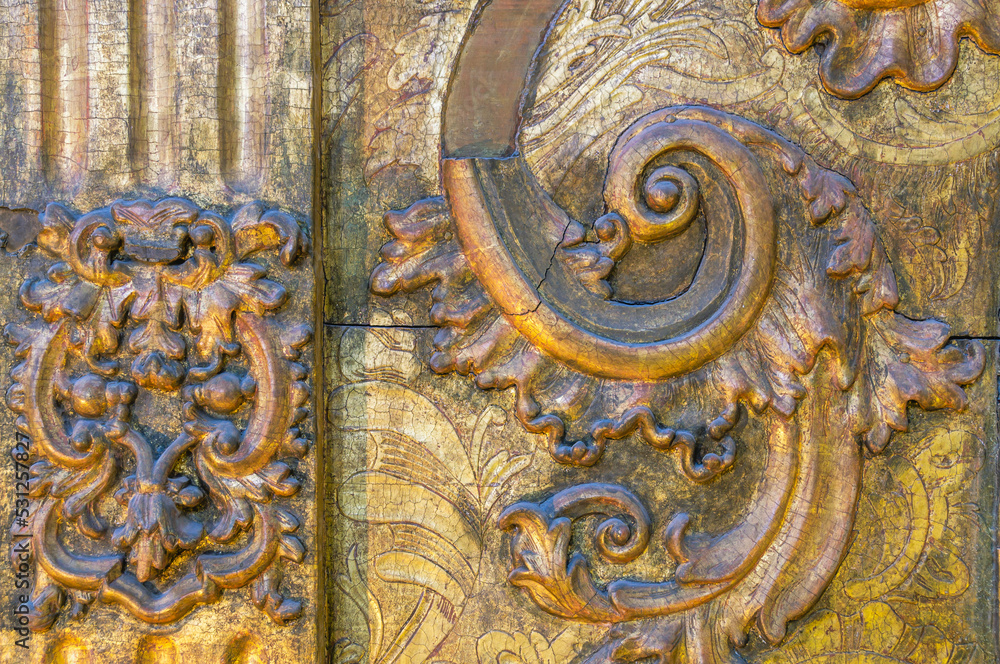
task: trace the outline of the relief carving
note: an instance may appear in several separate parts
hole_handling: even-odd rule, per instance
[[[606,453],[607,443],[636,433],[646,443],[675,457],[678,471],[695,484],[710,484],[738,464],[742,437],[759,430],[766,445],[766,466],[744,512],[724,532],[691,532],[692,514],[646,504],[624,484],[586,483],[560,490],[541,502],[518,502],[501,513],[499,527],[512,531],[510,582],[526,591],[539,608],[567,620],[617,625],[603,645],[583,662],[634,662],[649,657],[704,663],[730,661],[753,627],[772,645],[783,641],[788,622],[806,615],[840,566],[850,541],[866,454],[880,455],[894,431],[906,431],[908,403],[927,410],[965,408],[964,390],[982,372],[986,352],[979,341],[950,341],[947,324],[901,316],[896,279],[868,208],[848,179],[817,164],[797,146],[745,119],[708,108],[685,106],[662,109],[640,118],[620,135],[609,157],[604,186],[605,214],[583,224],[549,198],[521,156],[504,159],[447,159],[442,162],[443,196],[424,200],[384,218],[393,238],[372,275],[371,289],[383,295],[432,287],[431,320],[439,327],[430,363],[435,372],[471,374],[480,388],[516,388],[516,415],[528,431],[544,435],[552,459],[571,466],[594,466]],[[612,566],[630,563],[654,547],[664,548],[671,562],[659,580],[595,579],[585,549]],[[601,516],[591,543],[581,549],[574,521]],[[667,522],[663,542],[649,536],[660,520]],[[636,289],[622,275],[630,270],[645,287]],[[671,242],[685,250],[667,254]]]
[[[826,89],[832,94],[855,99],[871,91],[880,80],[891,77],[904,87],[920,91],[936,90],[951,77],[957,66],[960,38],[971,37],[978,47],[989,53],[1000,54],[1000,13],[994,2],[973,3],[951,0],[793,0],[759,0],[756,17],[766,26],[780,28],[783,43],[792,53],[800,53],[813,46],[819,47],[819,76]]]
[[[278,624],[297,619],[302,607],[280,590],[283,565],[302,562],[306,549],[297,535],[301,519],[286,503],[300,488],[294,462],[308,454],[310,445],[303,423],[309,415],[309,324],[274,322],[302,273],[297,260],[309,252],[307,235],[292,216],[253,203],[240,208],[228,219],[175,197],[157,202],[124,201],[79,216],[58,204],[50,204],[42,215],[37,245],[47,260],[47,270],[28,277],[21,286],[20,301],[34,316],[5,328],[20,363],[13,370],[7,404],[18,414],[16,426],[30,441],[30,453],[14,451],[30,469],[31,524],[13,534],[29,534],[37,567],[30,616],[32,630],[47,630],[63,611],[80,618],[95,600],[122,606],[142,621],[169,624],[201,605],[218,600],[226,589],[249,587],[252,602]]]
[[[44,0],[1,7],[0,251],[5,340],[7,466],[11,561],[0,569],[0,591],[19,639],[0,648],[3,663],[327,662],[351,664],[983,664],[1000,661],[998,597],[997,284],[1000,172],[1000,0],[221,0],[217,2]],[[273,208],[315,211],[316,226]]]

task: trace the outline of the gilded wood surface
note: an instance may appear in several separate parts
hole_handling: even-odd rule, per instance
[[[312,335],[310,325],[293,325],[264,317],[282,308],[288,299],[287,287],[264,278],[265,268],[242,260],[267,249],[281,248],[282,263],[290,268],[304,248],[304,235],[293,218],[252,205],[240,209],[229,223],[178,198],[152,205],[146,201],[123,203],[78,218],[54,203],[46,209],[37,246],[60,262],[48,265],[47,276],[31,275],[21,287],[21,303],[43,320],[9,324],[6,332],[21,363],[13,369],[7,404],[19,415],[15,426],[31,443],[15,449],[15,458],[30,466],[30,527],[31,548],[39,566],[28,617],[32,629],[49,630],[72,595],[70,611],[82,615],[95,599],[122,606],[140,620],[155,624],[175,622],[199,604],[215,602],[225,590],[252,584],[253,603],[279,625],[301,616],[301,604],[280,593],[281,558],[301,564],[305,551],[299,536],[300,518],[273,499],[295,495],[301,486],[282,457],[303,458],[310,447],[298,428],[309,412],[308,369],[299,363]],[[182,429],[161,452],[151,441],[154,432],[139,426],[143,406],[164,409],[169,398],[181,400]],[[191,571],[170,581],[168,572],[175,557],[199,549],[202,542],[232,543],[246,530],[244,546],[194,557]],[[123,512],[110,526],[98,512],[126,467],[134,468],[113,493]],[[67,548],[64,532],[70,525],[89,539],[94,556]],[[215,520],[197,521],[184,512],[210,501],[219,513]],[[194,484],[190,472],[177,471],[189,451],[201,486]],[[126,332],[131,363],[125,372],[119,329]],[[162,589],[151,590],[146,582],[162,579]],[[177,264],[191,243],[188,259]]]
[[[0,647],[0,662],[304,662],[318,659],[318,515],[315,481],[323,446],[317,452],[314,392],[322,387],[313,349],[313,76],[312,9],[307,2],[42,1],[0,7],[0,68],[5,86],[0,107],[0,225],[5,237],[0,300],[8,342],[0,358],[7,407],[2,410],[3,447],[14,452],[0,473],[9,490],[0,501],[11,514],[26,501],[26,520],[10,522],[11,563],[1,574],[5,634],[30,633],[29,649],[7,640]],[[31,588],[16,586],[21,564],[30,570]],[[14,496],[22,479],[29,497]]]
[[[10,524],[11,566],[0,566],[5,628],[23,620],[31,647],[2,643],[1,662],[335,662],[339,664],[778,663],[960,664],[997,662],[997,193],[1000,138],[1000,7],[950,0],[608,0],[267,0],[35,0],[1,4],[0,284],[7,345],[0,355],[6,406],[0,412]],[[23,602],[16,584],[22,564],[33,582]]]
[[[333,257],[327,300],[330,434],[343,451],[328,468],[331,517],[328,578],[333,662],[996,662],[995,391],[995,232],[997,61],[991,7],[933,4],[586,2],[559,3],[331,3],[324,5],[324,137],[329,174],[327,242]]]

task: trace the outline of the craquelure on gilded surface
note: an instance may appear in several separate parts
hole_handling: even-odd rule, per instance
[[[2,437],[6,460],[2,468],[7,560],[2,573],[4,608],[0,662],[311,661],[319,650],[317,597],[319,561],[315,392],[323,388],[313,356],[313,124],[311,9],[307,3],[151,2],[5,3],[0,47],[4,86],[0,225],[4,234],[2,306],[4,324]]]
[[[336,507],[328,574],[335,661],[438,662],[995,661],[995,349],[994,204],[997,170],[991,115],[998,105],[992,8],[922,3],[576,3],[324,4],[327,95],[343,86],[326,120],[331,179],[327,209],[335,266],[328,291],[328,379],[339,386],[327,404],[331,436],[343,435],[342,457],[329,466],[328,505]],[[350,285],[370,274],[369,293]]]
[[[1000,6],[951,0],[538,0],[331,0],[326,2],[45,1],[1,4],[4,144],[0,154],[0,225],[5,235],[0,308],[5,318],[3,441],[13,454],[0,469],[10,521],[11,566],[0,569],[5,662],[335,662],[339,664],[610,664],[616,662],[954,664],[997,662],[997,185],[1000,178]],[[29,548],[30,598],[18,599],[19,546]],[[14,645],[22,615],[30,648]]]

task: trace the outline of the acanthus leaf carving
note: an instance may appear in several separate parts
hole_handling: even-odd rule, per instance
[[[166,623],[179,619],[200,604],[216,601],[224,590],[251,586],[251,600],[279,624],[298,617],[302,606],[280,590],[282,560],[300,564],[306,552],[298,535],[299,519],[279,503],[300,489],[289,458],[303,458],[309,448],[301,427],[309,412],[311,393],[303,349],[312,340],[307,326],[278,326],[273,317],[288,298],[285,286],[266,278],[267,269],[243,259],[277,249],[285,277],[295,278],[295,263],[308,249],[308,236],[292,216],[253,203],[238,210],[230,221],[182,199],[124,201],[79,216],[53,203],[42,213],[38,247],[52,262],[44,276],[30,276],[20,290],[23,305],[41,315],[5,328],[21,363],[13,369],[7,404],[18,414],[17,428],[31,440],[30,495],[36,505],[31,516],[32,549],[41,573],[32,595],[32,629],[49,629],[70,597],[72,615],[80,615],[94,599],[123,606],[143,622]],[[173,399],[179,404],[181,425],[171,441],[156,443],[164,419],[148,411]],[[180,570],[177,560],[182,551],[195,554]],[[113,496],[120,509],[109,512],[105,502]],[[210,503],[219,511],[217,518],[204,508]],[[88,541],[84,550],[74,543],[81,537]]]
[[[511,548],[517,567],[508,575],[511,583],[526,590],[540,607],[551,613],[568,619],[592,622],[616,622],[624,619],[624,612],[614,604],[612,591],[605,592],[597,587],[588,570],[586,560],[578,553],[567,559],[573,519],[600,514],[607,517],[595,530],[595,545],[605,560],[619,564],[631,562],[645,551],[649,542],[651,519],[646,509],[634,495],[624,488],[611,485],[580,485],[558,493],[541,504],[517,503],[504,510],[499,519],[499,527],[517,529]]]
[[[585,495],[616,513],[599,534],[620,547],[650,527],[647,510],[625,485],[587,484],[571,487],[540,503],[518,503],[505,510],[499,525],[512,532],[513,584],[523,588],[543,610],[566,619],[617,625],[607,646],[590,656],[587,662],[616,662],[651,656],[703,663],[728,661],[754,626],[772,644],[784,639],[787,623],[806,614],[832,578],[848,548],[865,456],[883,451],[893,431],[906,431],[908,404],[928,410],[965,408],[964,386],[976,380],[984,367],[985,351],[978,341],[951,341],[947,325],[933,320],[913,320],[896,312],[900,294],[876,224],[849,180],[820,166],[799,148],[757,124],[711,109],[689,106],[663,109],[640,119],[623,133],[609,156],[604,215],[586,224],[571,217],[546,194],[521,158],[443,160],[444,195],[385,216],[391,240],[371,278],[372,291],[383,295],[432,287],[431,320],[439,327],[430,364],[436,372],[471,374],[480,388],[515,388],[517,417],[528,431],[546,435],[548,451],[560,463],[589,467],[600,461],[608,442],[636,434],[658,450],[679,450],[680,470],[693,482],[710,482],[734,466],[741,422],[755,420],[767,449],[766,466],[742,516],[722,533],[689,533],[690,516],[680,511],[668,517],[664,547],[677,566],[670,578],[646,581],[616,579],[603,588],[591,577],[583,553],[573,551],[572,515],[554,506],[568,495]],[[695,274],[679,292],[637,303],[618,299],[613,278],[633,248],[670,242],[694,224],[705,230],[705,248]],[[701,412],[665,425],[689,399]],[[597,546],[609,564],[621,563],[607,546]]]

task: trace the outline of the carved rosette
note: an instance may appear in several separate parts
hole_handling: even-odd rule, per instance
[[[705,663],[730,661],[754,625],[772,644],[783,640],[788,622],[806,614],[829,582],[848,549],[865,452],[879,454],[895,431],[906,431],[908,403],[927,409],[963,409],[967,400],[961,387],[981,375],[985,349],[976,341],[949,342],[948,326],[934,320],[912,320],[895,311],[899,299],[894,275],[871,216],[848,179],[821,167],[789,141],[746,120],[707,108],[678,106],[644,116],[622,134],[609,158],[604,190],[605,214],[585,224],[572,218],[545,193],[521,158],[443,160],[443,195],[385,215],[393,239],[384,247],[370,287],[382,296],[432,286],[431,320],[440,327],[430,362],[434,371],[472,374],[480,388],[516,388],[516,415],[528,430],[545,436],[551,457],[563,464],[592,466],[605,454],[607,442],[636,434],[656,449],[675,453],[678,471],[695,483],[711,483],[739,462],[737,439],[757,419],[768,452],[760,481],[741,516],[724,533],[689,533],[689,516],[665,506],[650,512],[627,487],[614,484],[585,484],[560,491],[542,503],[517,503],[502,513],[500,527],[513,531],[511,580],[547,612],[571,620],[617,625],[611,639],[586,662],[629,662],[651,657]],[[694,231],[703,235],[688,278],[668,294],[637,300],[617,296],[615,275],[637,266],[630,252],[651,252]],[[677,567],[661,581],[616,580],[603,587],[592,578],[584,554],[574,551],[572,521],[594,515],[607,517],[597,531],[596,551],[610,564],[628,564],[653,546],[664,547]],[[655,516],[666,511],[666,541],[649,543]]]
[[[309,413],[308,354],[302,352],[311,341],[311,326],[275,322],[290,293],[280,282],[266,279],[267,269],[246,259],[277,249],[274,272],[294,279],[298,259],[309,251],[306,234],[291,216],[250,203],[227,219],[178,198],[157,202],[123,202],[79,216],[53,203],[42,213],[38,247],[51,261],[45,273],[29,277],[20,289],[21,303],[36,315],[5,330],[21,363],[14,368],[7,402],[17,414],[17,429],[30,438],[30,529],[37,570],[30,615],[32,629],[47,630],[65,607],[79,617],[95,599],[122,606],[143,622],[166,623],[179,619],[200,604],[215,602],[225,590],[249,586],[253,603],[279,624],[297,618],[302,607],[279,590],[283,561],[301,563],[306,550],[296,534],[301,521],[284,502],[301,487],[293,468],[310,450],[302,425]],[[159,412],[177,403],[177,430],[160,431],[173,422]]]

